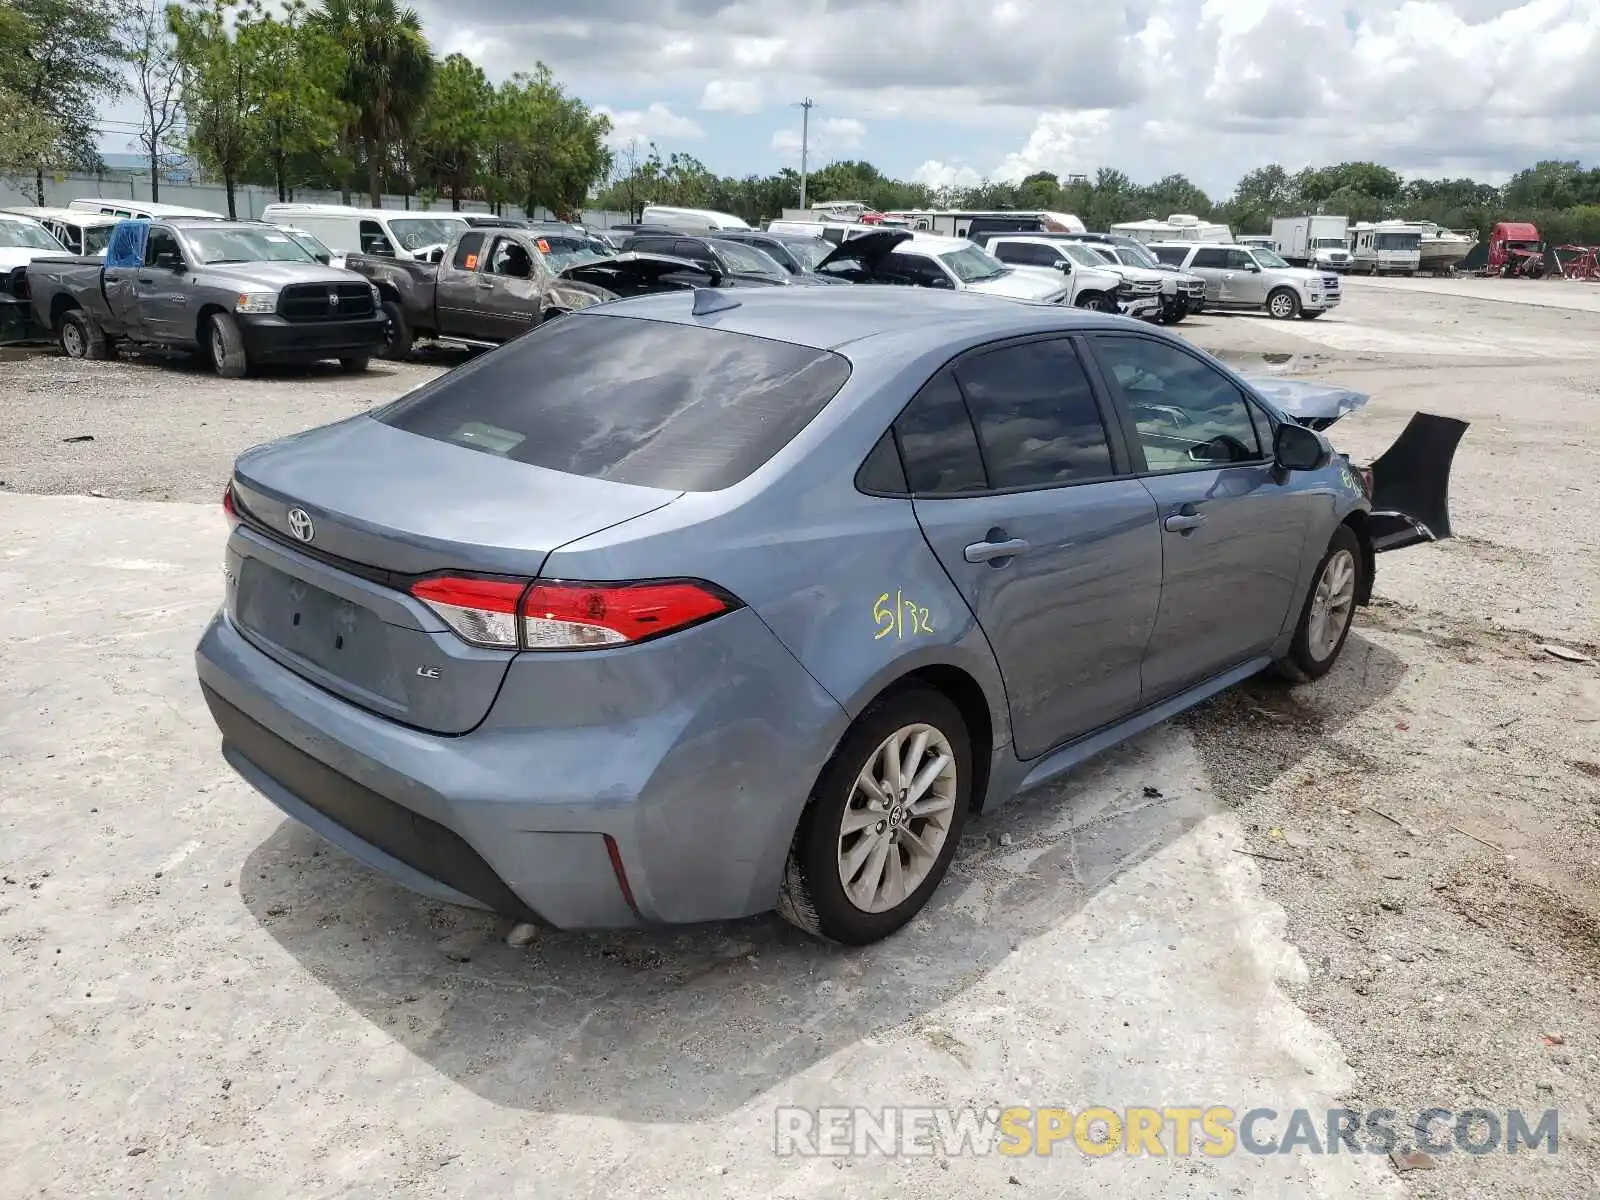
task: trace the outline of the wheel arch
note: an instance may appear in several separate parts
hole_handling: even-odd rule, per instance
[[[1368,513],[1361,509],[1354,509],[1342,519],[1341,524],[1350,527],[1356,536],[1361,549],[1362,570],[1356,598],[1357,605],[1364,606],[1371,602],[1375,572],[1375,552],[1368,524]]]
[[[60,292],[52,299],[50,307],[50,326],[53,332],[59,332],[66,313],[83,307],[80,302],[68,292]]]
[[[212,316],[221,313],[226,313],[227,309],[216,303],[209,303],[202,306],[197,315],[193,332],[195,345],[203,347],[207,345],[207,329]]]

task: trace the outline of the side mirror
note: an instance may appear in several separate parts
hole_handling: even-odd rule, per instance
[[[1073,270],[1073,263],[1067,259],[1063,259],[1056,264],[1058,269],[1064,274],[1071,275]]]
[[[1278,426],[1274,439],[1274,458],[1276,466],[1283,471],[1315,471],[1327,466],[1333,455],[1331,446],[1323,435],[1293,421],[1286,421]]]
[[[319,253],[314,256],[317,262],[324,266],[331,265],[331,254]]]
[[[1261,273],[1262,269],[1259,264],[1253,262],[1245,268],[1248,273]]]
[[[931,278],[929,285],[936,289],[954,289],[954,283],[947,277],[942,275]]]
[[[427,261],[432,264],[436,265],[442,262],[444,254],[443,247],[433,249],[427,256]]]

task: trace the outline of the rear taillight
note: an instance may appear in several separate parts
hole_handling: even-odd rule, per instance
[[[240,521],[230,483],[225,489],[222,501],[224,512],[231,528],[238,525]]]
[[[692,580],[589,583],[572,581],[524,582],[436,576],[414,584],[410,593],[428,605],[462,639],[474,645],[508,649],[543,650],[578,650],[636,643],[697,624],[740,606],[736,599],[712,585]]]

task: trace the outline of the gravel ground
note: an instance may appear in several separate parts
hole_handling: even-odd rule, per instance
[[[1374,403],[1336,428],[1334,441],[1360,459],[1378,455],[1419,407],[1473,422],[1457,458],[1452,503],[1456,539],[1381,559],[1375,605],[1362,613],[1340,669],[1308,689],[1248,683],[1186,716],[1210,790],[1234,815],[1309,970],[1293,994],[1306,1013],[1343,1048],[1354,1081],[1340,1098],[1353,1107],[1560,1110],[1559,1155],[1448,1156],[1402,1177],[1413,1196],[1508,1200],[1600,1197],[1600,665],[1565,660],[1542,648],[1552,644],[1600,658],[1600,489],[1593,466],[1600,447],[1600,313],[1546,304],[1566,283],[1527,284],[1530,306],[1508,288],[1460,295],[1351,280],[1343,309],[1315,323],[1206,315],[1180,327],[1194,341],[1246,369],[1331,377],[1372,392]],[[45,353],[0,360],[0,478],[8,491],[214,502],[235,453],[265,439],[364,410],[432,377],[435,364],[379,364],[356,380],[326,369],[225,383],[180,359],[78,365]]]

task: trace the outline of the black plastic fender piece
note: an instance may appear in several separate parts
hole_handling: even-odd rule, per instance
[[[1455,452],[1468,427],[1467,421],[1420,412],[1415,414],[1395,442],[1371,466],[1373,490],[1369,529],[1375,552],[1383,552],[1452,536],[1449,514],[1449,480]]]

